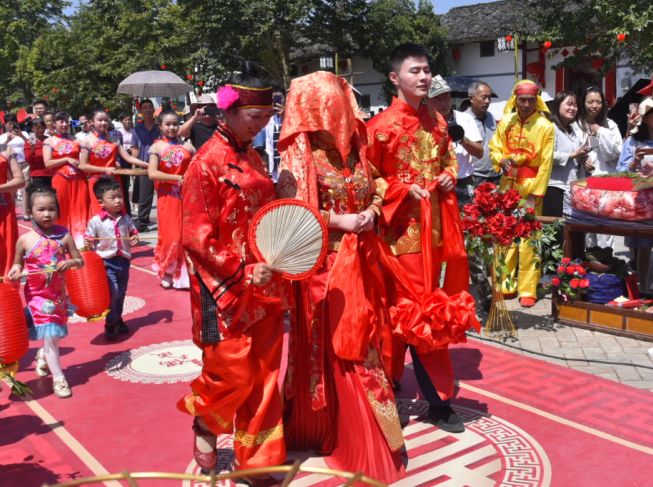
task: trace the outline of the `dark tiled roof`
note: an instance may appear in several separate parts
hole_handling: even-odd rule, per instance
[[[452,8],[445,14],[440,17],[441,24],[447,31],[446,37],[449,43],[453,44],[473,41],[494,40],[504,35],[518,31],[536,33],[536,27],[533,22],[526,19],[526,0],[501,0],[499,1]]]

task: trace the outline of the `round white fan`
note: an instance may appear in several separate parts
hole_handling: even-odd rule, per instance
[[[249,241],[252,250],[257,259],[277,268],[282,271],[282,277],[291,280],[300,280],[308,277],[316,271],[322,264],[327,252],[327,228],[319,212],[302,201],[291,199],[281,199],[272,202],[261,208],[254,216],[249,232]]]

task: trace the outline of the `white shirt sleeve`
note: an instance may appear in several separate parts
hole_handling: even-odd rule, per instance
[[[478,126],[472,116],[467,113],[456,111],[456,122],[463,127],[466,137],[473,142],[483,142],[483,138],[480,133]]]

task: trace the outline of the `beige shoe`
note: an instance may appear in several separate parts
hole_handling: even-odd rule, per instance
[[[69,398],[72,394],[71,390],[65,378],[62,377],[53,381],[53,387],[54,393],[57,397],[62,398]]]
[[[49,370],[46,362],[44,356],[44,352],[41,347],[37,352],[35,360],[35,371],[37,376],[41,377],[45,377],[49,374]]]

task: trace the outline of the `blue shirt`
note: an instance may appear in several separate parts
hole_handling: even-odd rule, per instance
[[[132,143],[132,147],[139,147],[139,159],[145,162],[149,162],[148,154],[150,148],[157,139],[160,138],[160,133],[159,126],[155,123],[150,131],[149,131],[141,121],[135,125],[133,130]]]
[[[629,137],[629,138],[625,140],[622,149],[617,166],[617,172],[628,172],[629,170],[628,166],[633,160],[637,149],[643,147],[653,147],[653,140],[651,139],[644,142],[640,142],[633,139],[633,137]]]

